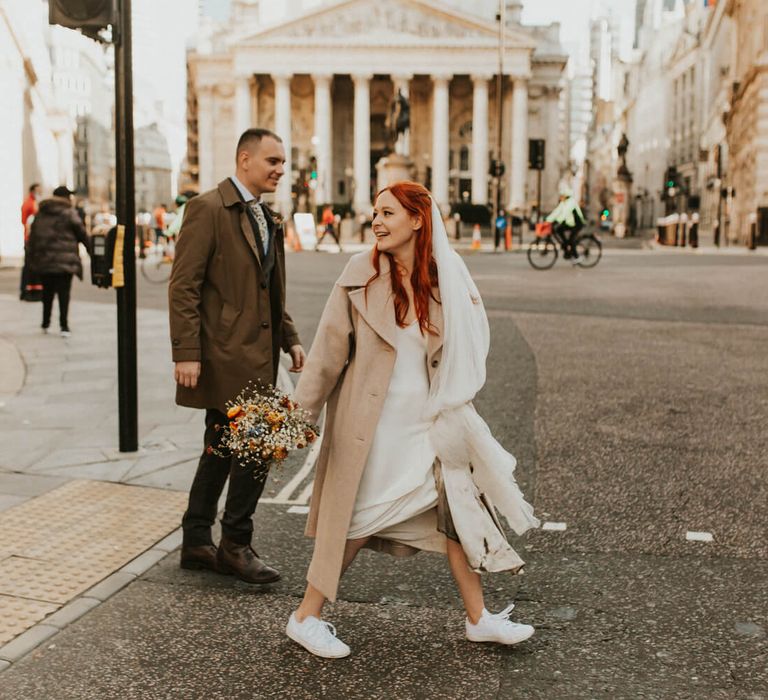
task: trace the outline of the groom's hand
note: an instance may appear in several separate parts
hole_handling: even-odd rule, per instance
[[[201,363],[196,361],[181,361],[175,363],[174,376],[176,382],[183,387],[196,388],[201,371]]]
[[[306,360],[306,355],[301,345],[297,344],[290,348],[289,353],[292,360],[292,367],[288,370],[291,372],[297,373],[302,371]]]

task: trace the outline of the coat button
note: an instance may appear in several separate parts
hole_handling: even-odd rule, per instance
[[[178,346],[180,343],[181,342],[177,339],[174,339],[172,342],[172,343],[174,346]]]
[[[267,289],[267,285],[265,281],[264,283],[263,280],[260,284],[261,289]]]
[[[269,323],[265,321],[260,324],[262,328],[269,328]]]
[[[431,366],[434,368],[438,367],[439,363],[440,362],[436,359],[431,362]]]

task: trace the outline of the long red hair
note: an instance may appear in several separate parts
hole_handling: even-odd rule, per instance
[[[432,204],[429,192],[423,185],[410,181],[397,181],[376,194],[377,199],[382,192],[389,191],[410,214],[421,218],[422,226],[416,233],[414,265],[411,278],[416,315],[421,331],[436,334],[436,330],[429,320],[429,301],[431,296],[437,301],[433,291],[438,285],[437,266],[432,255]],[[401,328],[406,326],[405,320],[409,310],[409,299],[402,282],[400,270],[393,256],[385,252],[390,264],[390,276],[394,300],[396,322]],[[380,275],[380,258],[382,254],[374,247],[372,262],[376,272],[366,283],[366,287]]]

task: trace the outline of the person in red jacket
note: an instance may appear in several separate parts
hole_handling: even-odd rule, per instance
[[[28,195],[24,200],[21,209],[21,219],[23,226],[23,230],[25,249],[28,240],[31,221],[38,212],[38,200],[40,199],[41,187],[37,182],[29,186]],[[32,278],[27,270],[26,261],[22,269],[20,281],[20,299],[24,301],[39,301],[42,296],[42,285],[39,280]]]

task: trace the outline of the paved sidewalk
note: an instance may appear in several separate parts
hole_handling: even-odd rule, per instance
[[[4,320],[0,337],[0,500],[0,527],[5,535],[0,550],[0,646],[0,667],[18,658],[56,630],[56,620],[68,622],[100,601],[106,589],[113,593],[180,543],[176,531],[200,451],[201,421],[199,412],[175,406],[166,313],[152,310],[138,310],[139,347],[140,447],[136,453],[118,452],[115,306],[75,301],[71,308],[72,337],[63,339],[56,331],[44,335],[39,326],[40,305],[20,303],[16,298],[0,295],[0,317]],[[137,568],[136,559],[170,535],[170,539]],[[94,526],[100,534],[98,546],[93,546]],[[112,576],[106,587],[96,585]]]

